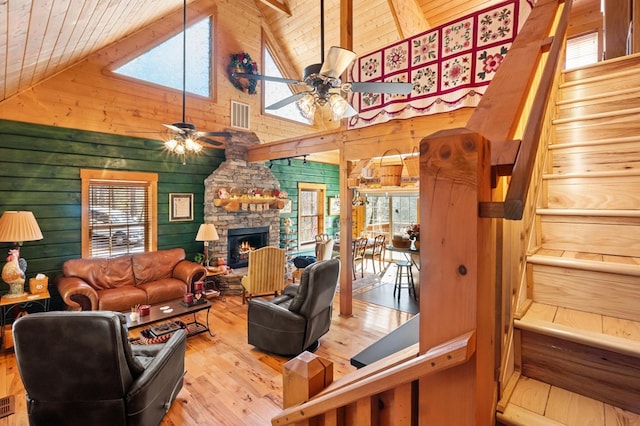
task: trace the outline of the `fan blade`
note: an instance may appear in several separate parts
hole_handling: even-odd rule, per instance
[[[281,108],[287,105],[300,99],[310,93],[311,92],[301,92],[293,95],[275,103],[266,107],[265,109],[270,110],[276,110]]]
[[[321,75],[331,78],[339,78],[342,74],[356,57],[356,53],[352,51],[336,46],[332,46],[329,50],[327,56],[322,65],[320,72]]]
[[[200,138],[205,136],[222,137],[230,137],[232,133],[226,132],[212,132],[198,131],[197,134]]]
[[[237,78],[244,78],[256,80],[260,80],[291,84],[303,84],[303,82],[296,80],[278,77],[269,76],[257,74],[243,73],[232,73],[232,77]]]
[[[219,147],[224,145],[224,143],[219,141],[215,141],[204,137],[197,138],[197,142],[202,144],[204,146],[215,147]]]
[[[172,131],[182,134],[184,133],[184,130],[172,124],[164,124],[163,122],[163,125]]]
[[[345,85],[349,86],[346,91],[359,92],[382,93],[397,94],[407,94],[411,93],[413,86],[411,83],[392,82],[352,82]]]

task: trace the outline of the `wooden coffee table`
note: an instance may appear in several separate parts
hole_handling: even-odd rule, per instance
[[[209,301],[203,298],[200,303],[187,306],[182,303],[182,299],[178,299],[163,303],[152,305],[151,306],[149,315],[140,316],[137,321],[131,321],[129,310],[121,312],[126,316],[128,329],[131,330],[179,317],[186,315],[193,314],[193,321],[186,323],[188,336],[192,336],[200,333],[207,332],[213,336],[209,327],[208,320],[208,315],[212,305]],[[206,320],[203,324],[197,320],[196,313],[206,310]]]

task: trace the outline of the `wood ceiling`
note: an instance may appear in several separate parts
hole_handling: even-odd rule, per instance
[[[0,102],[26,90],[37,83],[57,74],[102,48],[133,33],[151,23],[182,8],[181,0],[0,0]],[[366,53],[471,12],[499,2],[492,0],[348,0],[353,2],[353,50],[360,54]],[[320,0],[235,0],[246,4],[247,13],[261,15],[265,34],[275,45],[282,60],[289,65],[287,71],[292,78],[300,78],[305,66],[320,62]],[[340,45],[340,8],[348,4],[347,0],[325,0],[325,50],[332,45]],[[217,2],[217,8],[225,8],[225,2]]]

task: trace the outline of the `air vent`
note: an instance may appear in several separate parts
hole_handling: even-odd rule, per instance
[[[249,130],[250,124],[249,125],[250,108],[248,104],[245,104],[234,101],[231,101],[231,127]]]
[[[0,400],[0,418],[8,416],[15,413],[15,398],[12,394],[11,396],[1,397]]]

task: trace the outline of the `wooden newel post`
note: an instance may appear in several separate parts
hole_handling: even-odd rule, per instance
[[[333,362],[315,355],[306,351],[284,364],[283,369],[283,408],[287,408],[307,401],[331,384],[333,380]]]

